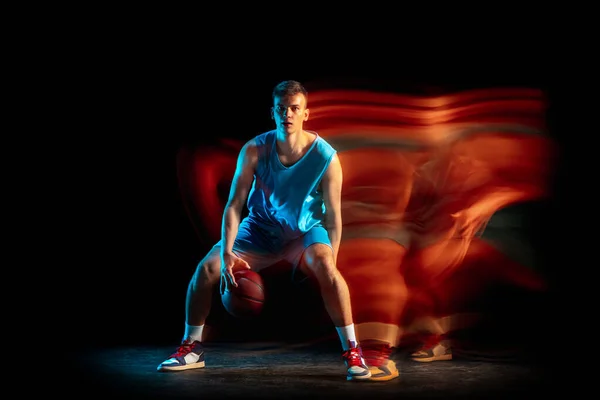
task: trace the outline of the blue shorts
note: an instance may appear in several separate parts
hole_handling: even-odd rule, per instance
[[[302,256],[307,248],[313,244],[320,243],[332,247],[327,230],[323,226],[319,225],[313,227],[303,235],[290,240],[283,239],[279,236],[267,231],[258,225],[244,220],[240,225],[233,247],[233,252],[248,263],[252,269],[257,272],[285,260],[293,266],[292,277],[295,280],[296,271]],[[220,241],[213,247],[221,247],[221,241]]]

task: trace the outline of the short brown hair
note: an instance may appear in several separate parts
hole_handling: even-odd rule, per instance
[[[306,100],[306,104],[308,101],[308,93],[304,86],[300,82],[293,80],[287,80],[281,82],[274,87],[272,94],[272,98],[274,99],[277,97],[281,98],[282,97],[295,95],[302,92]]]

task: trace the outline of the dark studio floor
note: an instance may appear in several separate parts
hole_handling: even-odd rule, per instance
[[[448,398],[509,398],[514,396],[556,394],[563,389],[562,382],[554,378],[556,370],[544,363],[533,360],[517,360],[510,354],[472,354],[455,352],[454,360],[428,363],[420,363],[410,360],[406,350],[399,349],[392,356],[400,370],[400,378],[386,382],[347,382],[337,343],[331,339],[318,342],[289,344],[273,343],[219,343],[206,345],[207,368],[174,373],[156,372],[156,366],[175,350],[173,345],[149,346],[119,346],[89,349],[78,354],[73,365],[76,373],[68,375],[68,379],[59,379],[57,389],[61,394],[77,387],[73,394],[90,393],[95,398],[208,399],[225,398],[397,398],[401,399],[433,397]]]

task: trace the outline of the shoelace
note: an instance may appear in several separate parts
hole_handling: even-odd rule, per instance
[[[175,353],[174,353],[169,357],[174,358],[175,358],[189,354],[192,350],[192,345],[193,343],[185,341],[178,348]]]
[[[361,366],[363,365],[361,352],[358,348],[351,348],[343,353],[343,357],[347,360],[348,366],[348,367],[357,366]]]

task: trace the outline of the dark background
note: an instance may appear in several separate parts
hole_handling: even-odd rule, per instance
[[[69,278],[60,296],[69,310],[64,327],[70,340],[99,345],[177,343],[183,333],[185,297],[188,281],[197,263],[210,247],[199,241],[183,209],[176,181],[175,154],[180,147],[191,143],[210,142],[222,137],[246,139],[273,127],[269,112],[272,86],[284,79],[300,80],[309,88],[329,86],[366,88],[420,94],[437,94],[478,87],[519,86],[542,88],[547,94],[549,134],[562,145],[553,198],[546,205],[534,241],[543,252],[545,273],[557,292],[561,291],[558,265],[563,257],[562,240],[555,228],[567,220],[561,208],[565,190],[568,148],[565,140],[568,123],[567,95],[560,76],[551,74],[547,67],[552,57],[543,49],[524,46],[513,52],[504,49],[456,54],[442,62],[434,57],[396,57],[382,53],[342,51],[324,59],[308,52],[297,58],[271,51],[223,56],[202,51],[201,47],[192,52],[163,45],[150,47],[121,43],[113,49],[87,53],[78,65],[70,88],[72,111],[67,130],[76,136],[67,144],[72,147],[66,165],[67,189],[63,205],[73,217],[72,236],[68,248]]]

